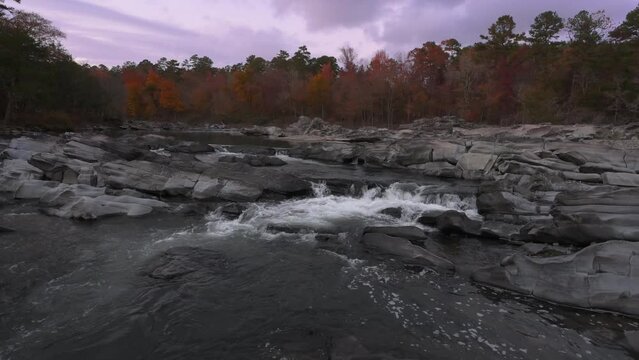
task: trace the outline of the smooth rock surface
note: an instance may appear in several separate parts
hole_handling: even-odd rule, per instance
[[[573,306],[613,311],[639,316],[639,243],[620,241],[610,241],[600,244],[592,245],[574,254],[547,258],[535,258],[519,254],[515,254],[506,258],[497,266],[479,270],[471,276],[476,281],[516,291],[545,300]]]

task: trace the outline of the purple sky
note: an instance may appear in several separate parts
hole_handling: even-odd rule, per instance
[[[96,64],[116,65],[128,60],[139,61],[145,58],[154,61],[164,56],[181,60],[195,53],[211,57],[217,66],[242,62],[250,53],[270,59],[282,48],[292,54],[299,45],[306,44],[314,56],[325,54],[336,56],[339,48],[347,43],[354,47],[362,57],[370,57],[377,49],[385,49],[393,55],[416,47],[429,40],[439,41],[453,36],[466,45],[478,41],[479,37],[498,16],[505,14],[513,15],[521,31],[525,31],[535,16],[544,10],[556,10],[561,16],[570,17],[583,8],[592,11],[604,9],[615,23],[622,21],[626,13],[638,5],[636,0],[295,0],[30,0],[24,0],[19,9],[37,12],[49,19],[68,35],[65,44],[78,61]]]

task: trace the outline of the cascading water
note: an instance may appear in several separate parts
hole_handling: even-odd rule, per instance
[[[302,199],[289,200],[275,203],[252,203],[238,219],[228,221],[218,210],[209,215],[208,231],[212,235],[227,235],[235,231],[246,233],[262,233],[266,230],[285,226],[289,229],[298,229],[303,232],[324,233],[337,233],[346,232],[372,225],[418,225],[415,220],[424,213],[451,210],[464,211],[469,217],[477,217],[474,197],[463,198],[453,194],[430,194],[428,186],[418,186],[411,184],[395,183],[385,189],[378,187],[360,189],[358,194],[347,196],[332,195],[328,186],[322,182],[312,184],[313,197]],[[401,218],[396,218],[382,213],[382,209],[397,208],[401,209]]]

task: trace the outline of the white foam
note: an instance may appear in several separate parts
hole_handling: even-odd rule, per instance
[[[425,212],[451,209],[465,212],[472,217],[478,216],[474,204],[474,198],[462,199],[456,195],[438,195],[428,194],[426,186],[409,186],[397,182],[386,189],[376,188],[363,188],[358,196],[342,196],[332,195],[324,183],[315,183],[312,188],[315,196],[310,198],[290,200],[274,203],[253,203],[237,220],[227,220],[218,211],[209,215],[208,230],[211,235],[228,235],[235,232],[253,233],[258,232],[265,237],[267,226],[272,225],[303,229],[303,232],[346,232],[359,226],[376,225],[416,225],[417,218]],[[381,213],[382,210],[393,207],[402,208],[402,217],[398,219]]]

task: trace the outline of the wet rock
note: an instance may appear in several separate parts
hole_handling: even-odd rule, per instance
[[[40,197],[39,203],[46,206],[61,206],[69,203],[81,197],[87,197],[94,198],[105,194],[105,188],[101,188],[84,185],[73,185],[59,184],[57,187],[49,189],[45,194]]]
[[[262,189],[251,185],[234,180],[221,179],[220,182],[222,186],[218,193],[216,197],[221,199],[230,201],[247,202],[254,201],[258,199],[262,194]]]
[[[400,144],[400,147],[398,152],[394,159],[396,163],[402,166],[407,166],[428,163],[433,161],[433,148],[430,143],[422,141],[415,141],[411,142],[404,142]]]
[[[501,156],[501,160],[511,160],[518,163],[523,164],[528,164],[537,167],[541,167],[546,168],[551,170],[572,172],[576,172],[580,169],[578,166],[572,163],[563,161],[559,159],[555,158],[549,158],[543,159],[537,155],[533,153],[529,152],[524,152],[520,154],[509,155],[505,155]]]
[[[135,160],[130,162],[118,161],[103,164],[99,169],[101,175],[108,186],[121,189],[124,188],[129,188],[145,192],[160,194],[164,191],[164,186],[172,175],[176,172],[168,167],[146,161]]]
[[[314,229],[308,226],[301,225],[287,224],[269,224],[266,229],[270,232],[277,233],[297,234],[298,233],[307,233],[314,232]]]
[[[599,244],[592,245],[574,254],[547,258],[534,258],[517,253],[502,260],[500,265],[479,270],[472,274],[472,278],[476,281],[508,289],[549,301],[580,307],[613,311],[633,315],[639,315],[639,243],[620,241],[611,241]]]
[[[521,231],[522,225],[511,224],[509,223],[497,221],[486,221],[481,224],[480,233],[481,237],[499,239],[509,241],[516,240]]]
[[[337,234],[332,234],[320,233],[315,236],[315,240],[319,242],[328,243],[334,243],[339,242],[339,235]]]
[[[389,236],[403,238],[408,240],[412,242],[416,242],[420,243],[427,238],[423,230],[417,227],[413,226],[372,226],[364,228],[363,234],[372,233],[384,234]]]
[[[184,141],[177,144],[167,146],[165,149],[170,152],[176,152],[192,154],[206,153],[211,151],[211,148],[206,144],[200,143],[198,142]]]
[[[81,136],[74,136],[71,140],[88,146],[100,148],[109,153],[114,155],[119,158],[129,161],[139,159],[144,153],[144,151],[140,150],[140,147],[150,147],[146,140],[147,136],[140,137],[136,136],[131,137],[125,136],[116,139],[103,135],[89,136],[91,137]],[[158,144],[164,141],[165,137],[160,137]]]
[[[447,162],[431,162],[433,163],[422,164],[419,168],[425,176],[429,176],[447,178],[461,178],[463,175],[463,170],[454,165]]]
[[[121,196],[101,195],[96,197],[82,196],[68,199],[68,202],[58,209],[46,209],[48,214],[60,217],[87,220],[97,219],[102,217],[118,215],[134,216],[141,216],[150,213],[155,209],[162,208],[168,208],[168,204],[157,200],[149,199],[143,199],[125,195]]]
[[[625,331],[624,333],[625,339],[625,346],[636,355],[639,355],[639,331],[634,330],[636,331]]]
[[[588,163],[597,164],[607,164],[607,166],[612,166],[621,168],[625,168],[626,164],[624,158],[626,153],[622,150],[616,149],[604,145],[596,144],[584,144],[580,143],[576,144],[566,143],[554,143],[552,144],[548,144],[547,149],[553,151],[559,159],[569,162],[579,166],[582,166]]]
[[[64,145],[63,152],[67,157],[82,160],[88,162],[98,162],[114,160],[116,159],[116,156],[105,151],[97,147],[90,146],[74,141],[70,141]]]
[[[199,181],[200,175],[196,173],[192,173],[180,171],[175,171],[166,181],[163,187],[162,186],[162,191],[167,194],[173,196],[190,196],[196,183]]]
[[[603,163],[586,163],[578,168],[581,173],[592,173],[596,174],[611,173],[624,173],[635,174],[635,171],[633,169],[629,169],[625,167],[614,166],[614,165]]]
[[[434,210],[426,213],[423,213],[417,220],[417,222],[423,225],[434,227],[437,225],[437,218],[447,210]]]
[[[289,152],[292,156],[309,159],[341,163],[349,163],[356,159],[358,156],[355,145],[341,142],[330,142],[326,141],[319,143],[307,143],[301,144],[294,148],[289,150]]]
[[[454,266],[452,262],[444,258],[434,254],[421,247],[414,245],[408,240],[402,238],[394,237],[379,233],[365,233],[362,238],[362,243],[367,250],[376,254],[396,257],[405,264],[440,268],[446,270],[454,271]]]
[[[481,222],[479,221],[468,218],[466,214],[458,211],[451,210],[445,212],[436,218],[436,226],[442,233],[459,233],[477,236],[481,236]]]
[[[530,215],[534,215],[539,214],[538,205],[530,201],[518,194],[504,191],[490,191],[484,187],[479,191],[482,191],[477,198],[477,206],[479,213],[483,215],[488,214]]]
[[[273,148],[260,146],[250,145],[208,145],[214,150],[219,153],[233,153],[250,154],[257,155],[272,156],[276,154],[276,150]]]
[[[618,188],[602,186],[585,191],[566,191],[557,196],[551,212],[554,221],[541,229],[531,240],[552,243],[556,242],[583,246],[595,242],[602,242],[614,239],[633,241],[639,241],[639,188]]]
[[[158,201],[146,199],[142,199],[125,196],[115,197],[107,195],[103,195],[95,198],[85,197],[81,197],[65,205],[58,209],[46,209],[48,214],[60,217],[85,220],[92,220],[108,216],[123,215],[135,217],[145,215],[151,213],[155,207],[168,207],[168,205]]]
[[[398,207],[395,207],[391,208],[387,208],[382,210],[381,213],[388,216],[399,219],[400,218],[402,217],[402,208]]]
[[[235,203],[231,203],[221,206],[219,209],[224,216],[230,219],[236,219],[240,217],[243,212],[247,209],[247,207],[243,205]]]
[[[274,126],[252,126],[254,127],[245,128],[241,130],[242,134],[249,136],[263,136],[280,137],[284,136],[284,132],[281,128]]]
[[[217,199],[242,202],[247,201],[256,201],[262,194],[262,189],[253,185],[234,180],[219,178],[211,178],[203,175],[198,180],[193,190],[193,198],[198,200]]]
[[[569,248],[547,244],[535,243],[528,243],[523,245],[522,245],[520,249],[525,255],[535,257],[552,257],[572,254],[574,252]]]
[[[585,182],[594,183],[601,183],[602,181],[602,177],[600,174],[588,173],[565,172],[564,172],[562,174],[565,180],[569,180]]]
[[[29,164],[26,160],[18,159],[6,159],[2,162],[2,166],[0,169],[0,193],[5,193],[14,194],[26,180],[37,180],[42,179],[43,175],[42,171]]]
[[[39,199],[52,189],[61,186],[59,182],[52,181],[34,180],[25,180],[16,191],[14,195],[15,199]]]
[[[639,174],[621,173],[606,172],[601,175],[604,184],[608,185],[612,185],[626,187],[639,187]]]
[[[278,158],[273,156],[257,155],[249,155],[241,156],[227,155],[219,158],[218,162],[224,162],[231,163],[238,162],[247,164],[251,166],[257,167],[274,166],[282,166],[287,164],[286,162]]]
[[[42,170],[47,179],[68,183],[77,183],[79,174],[84,171],[86,173],[90,172],[93,173],[93,164],[82,160],[72,159],[60,154],[46,153],[40,153],[33,155],[29,161],[30,164]]]
[[[4,233],[8,233],[15,232],[15,230],[6,227],[0,226],[0,234]]]
[[[457,166],[462,172],[463,177],[466,179],[481,179],[489,172],[497,160],[497,156],[477,153],[467,153],[460,156]]]
[[[144,275],[157,280],[174,280],[188,275],[194,273],[199,273],[203,276],[219,274],[228,268],[228,260],[221,254],[215,251],[211,250],[193,247],[176,247],[168,250],[151,260],[149,262],[141,272]]]
[[[210,178],[205,176],[201,176],[198,180],[193,189],[192,198],[200,200],[204,200],[216,198],[222,186],[221,182],[216,178]]]

